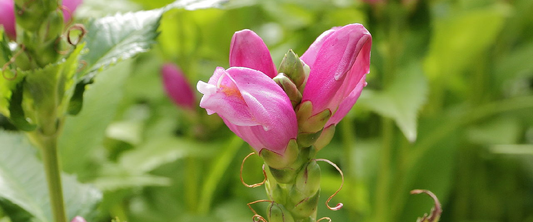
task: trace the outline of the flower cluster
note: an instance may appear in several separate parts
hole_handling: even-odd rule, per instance
[[[267,150],[284,157],[291,152],[290,147],[297,143],[299,147],[319,146],[330,142],[319,141],[321,137],[331,137],[332,133],[327,133],[346,115],[356,102],[365,84],[365,77],[369,70],[371,42],[371,34],[360,24],[350,24],[342,27],[335,27],[321,34],[300,58],[290,50],[277,69],[272,60],[269,50],[261,38],[251,30],[243,30],[235,33],[231,42],[229,69],[218,67],[207,83],[200,81],[196,87],[203,95],[200,104],[210,114],[217,113],[231,130],[252,146],[259,155]]]
[[[0,0],[0,23],[4,28],[5,33],[12,39],[15,39],[16,35],[15,21],[14,4],[14,0]],[[62,8],[64,21],[67,22],[72,18],[72,15],[77,8],[82,2],[82,0],[62,0]]]

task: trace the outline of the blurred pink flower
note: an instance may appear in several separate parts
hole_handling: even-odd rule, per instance
[[[2,25],[7,36],[11,38],[12,39],[14,39],[16,35],[15,25],[14,4],[13,0],[0,0],[0,25]]]
[[[196,100],[195,95],[191,87],[183,73],[176,64],[167,63],[162,66],[161,70],[164,88],[168,96],[179,106],[183,108],[193,110],[195,106],[195,102]]]
[[[5,31],[8,36],[12,39],[16,38],[15,20],[14,7],[14,0],[0,0],[0,25],[3,25]],[[64,21],[68,22],[77,8],[82,2],[84,0],[63,0],[62,3],[63,7]]]
[[[86,221],[83,217],[79,216],[74,217],[71,221],[72,222],[86,222]]]
[[[305,62],[310,68],[310,74],[302,96],[302,103],[308,101],[312,103],[313,107],[312,116],[321,112],[327,109],[332,113],[332,117],[328,121],[325,126],[337,124],[348,112],[353,106],[357,100],[361,92],[362,88],[366,85],[365,76],[369,72],[370,60],[370,52],[372,39],[370,33],[360,24],[350,24],[345,26],[332,28],[321,35],[317,39],[301,57],[301,60]]]

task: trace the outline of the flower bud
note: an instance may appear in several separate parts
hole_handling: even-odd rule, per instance
[[[280,169],[286,168],[288,167],[295,162],[298,156],[299,151],[298,146],[295,139],[291,139],[293,140],[290,140],[285,151],[282,155],[278,154],[267,149],[263,149],[260,151],[260,155],[268,166],[273,168]]]
[[[0,25],[4,27],[3,28],[8,37],[14,40],[16,35],[15,24],[14,5],[13,0],[0,0]]]
[[[283,205],[275,203],[271,203],[268,208],[268,218],[270,222],[293,222],[295,221],[293,217],[291,215],[289,211],[287,211]]]
[[[297,85],[290,80],[286,75],[285,73],[281,73],[272,79],[280,86],[281,86],[289,98],[294,109],[301,102],[302,96],[302,95],[298,89]]]
[[[86,221],[83,217],[79,216],[77,216],[73,218],[71,222],[86,222]]]
[[[289,209],[289,210],[296,219],[299,219],[308,218],[313,215],[316,211],[317,210],[317,206],[320,194],[320,190],[318,190],[313,196],[298,200],[296,199],[292,199],[292,195],[291,197],[291,201],[295,204],[293,208]]]
[[[310,147],[315,144],[315,143],[322,133],[322,130],[317,132],[311,133],[299,133],[297,139],[298,144],[302,147]]]
[[[301,170],[296,177],[295,186],[292,188],[295,189],[305,196],[305,197],[309,197],[315,194],[319,190],[320,186],[320,175],[321,177],[320,167],[315,160],[309,162],[305,169]]]
[[[304,70],[304,66],[302,62],[296,54],[290,49],[285,55],[282,61],[278,70],[279,73],[284,73],[298,88],[305,82],[306,78],[305,72]]]
[[[183,73],[176,64],[167,63],[163,65],[161,70],[163,82],[164,87],[167,94],[178,106],[189,110],[193,110],[195,106],[195,96],[193,91],[191,87]]]

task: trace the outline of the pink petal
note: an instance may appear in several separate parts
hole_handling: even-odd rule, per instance
[[[325,125],[324,129],[325,128],[329,127],[331,125],[335,125],[339,123],[349,112],[352,108],[361,94],[362,90],[366,85],[365,77],[363,77],[350,94],[342,101],[337,110],[334,114],[328,121]]]
[[[161,71],[163,80],[164,87],[167,94],[175,103],[181,107],[189,109],[194,109],[195,103],[195,96],[193,91],[182,71],[176,65],[171,63],[163,64]]]
[[[322,34],[324,39],[319,39],[310,50],[309,54],[305,53],[304,61],[310,66],[311,70],[308,81],[303,93],[302,101],[311,101],[313,104],[313,115],[329,108],[334,113],[344,98],[346,98],[353,90],[353,89],[364,75],[369,72],[371,37],[370,33],[360,24],[351,24],[337,29],[333,29],[333,33]],[[316,47],[321,47],[317,51]]]
[[[14,9],[14,1],[12,0],[0,0],[0,23],[3,27],[5,32],[9,38],[14,39],[16,38],[15,20]]]
[[[229,62],[231,67],[245,67],[257,70],[262,72],[267,75],[271,78],[274,78],[277,74],[276,68],[273,62],[269,51],[266,45],[260,37],[254,32],[250,30],[247,29],[236,32],[233,36],[230,48],[230,58]]]
[[[234,67],[227,70],[218,67],[213,76],[208,83],[198,83],[198,90],[204,94],[199,106],[207,109],[209,113],[217,113],[234,133],[250,144],[255,149],[259,152],[262,148],[265,148],[282,154],[290,139],[296,138],[297,132],[297,123],[296,116],[289,98],[277,84],[269,77],[259,71],[242,67]]]

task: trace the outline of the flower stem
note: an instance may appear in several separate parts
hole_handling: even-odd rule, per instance
[[[50,136],[50,137],[41,135],[41,146],[42,157],[44,165],[48,186],[51,207],[52,209],[53,218],[55,222],[67,222],[63,198],[61,178],[61,172],[59,166],[59,162],[57,148],[57,136]]]

